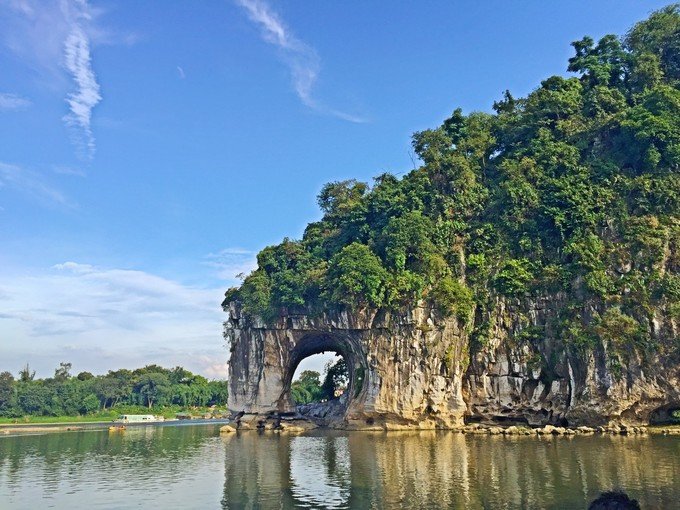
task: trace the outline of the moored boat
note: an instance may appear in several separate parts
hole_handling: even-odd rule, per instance
[[[154,423],[163,422],[164,420],[163,416],[145,415],[127,414],[123,414],[118,417],[113,423],[128,424],[137,424]]]

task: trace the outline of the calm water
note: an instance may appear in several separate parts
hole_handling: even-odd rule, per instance
[[[680,437],[627,438],[623,437],[529,438],[523,437],[469,436],[453,433],[324,433],[311,436],[262,435],[252,432],[220,437],[217,425],[169,427],[141,427],[123,432],[89,431],[0,438],[0,509],[66,508],[70,509],[119,508],[284,509],[289,508],[415,509],[436,508],[583,508],[602,491],[620,486],[641,502],[643,508],[680,508]]]

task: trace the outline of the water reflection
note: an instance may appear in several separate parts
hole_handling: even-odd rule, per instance
[[[218,439],[218,427],[131,427],[123,433],[110,433],[106,431],[94,431],[10,437],[0,437],[0,508],[24,509],[51,508],[125,508],[147,504],[175,507],[178,492],[193,493],[199,500],[204,493],[212,503],[209,507],[215,507],[220,498],[220,483],[215,477],[222,478],[224,444]]]
[[[278,509],[301,508],[367,509],[484,508],[543,508],[582,509],[602,491],[621,487],[645,508],[677,508],[680,495],[680,438],[600,436],[568,438],[533,437],[466,436],[455,433],[354,433],[326,432],[302,436],[248,432],[219,437],[218,426],[128,428],[124,433],[90,432],[57,433],[38,436],[0,437],[0,508],[23,509],[48,508],[120,508],[141,507],[167,508]]]
[[[292,437],[283,435],[244,433],[227,439],[223,508],[407,508],[584,508],[604,490],[623,488],[646,508],[672,507],[680,496],[680,489],[674,482],[680,478],[680,441],[674,438],[656,437],[637,438],[615,437],[538,438],[532,437],[464,436],[458,433],[327,433],[322,435]]]
[[[295,437],[290,440],[290,467],[291,489],[294,500],[311,506],[324,506],[328,508],[346,508],[349,498],[351,484],[349,442],[348,437]]]

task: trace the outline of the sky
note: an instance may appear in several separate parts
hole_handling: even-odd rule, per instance
[[[221,333],[225,316],[220,306],[225,290],[239,283],[237,275],[254,269],[256,252],[287,237],[300,238],[306,224],[320,217],[315,197],[325,182],[354,178],[366,181],[386,171],[400,176],[417,165],[410,149],[411,133],[439,125],[458,106],[466,112],[487,111],[506,89],[523,97],[550,75],[565,74],[572,42],[586,35],[623,34],[631,25],[669,2],[631,0],[573,1],[465,1],[341,2],[249,0],[191,1],[0,0],[0,369],[16,374],[27,362],[42,377],[51,375],[60,362],[72,362],[74,373],[85,370],[95,373],[156,363],[169,367],[180,365],[212,379],[226,379],[228,351]],[[321,369],[324,359],[302,367]]]

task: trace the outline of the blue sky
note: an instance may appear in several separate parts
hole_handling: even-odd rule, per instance
[[[320,217],[314,198],[324,182],[349,178],[368,179],[386,171],[399,174],[411,169],[410,134],[438,124],[455,109],[488,111],[505,89],[524,96],[549,75],[565,73],[571,42],[586,35],[620,34],[666,2],[630,0],[576,1],[337,2],[244,0],[200,2],[0,0],[0,369],[16,373],[27,361],[45,377],[62,361],[72,361],[75,369],[97,372],[155,362],[169,366],[180,365],[212,378],[225,378],[227,353],[221,335],[221,296],[239,273],[252,269],[256,251],[285,237],[299,238],[306,224]]]

